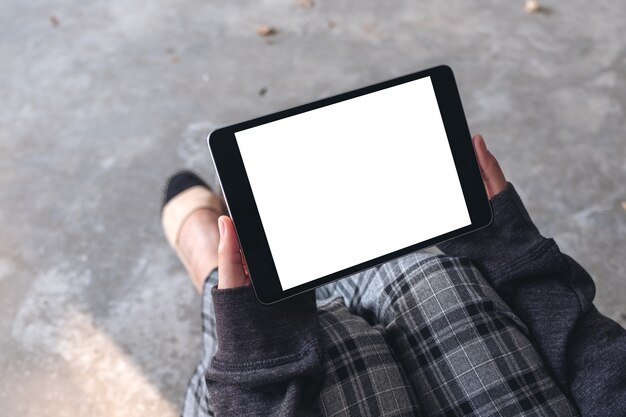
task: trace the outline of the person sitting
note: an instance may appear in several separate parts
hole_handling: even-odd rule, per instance
[[[416,252],[270,306],[260,304],[253,293],[232,220],[224,214],[224,204],[198,176],[186,171],[171,177],[166,188],[162,216],[165,232],[202,296],[203,354],[187,389],[182,415],[186,417],[212,415],[343,416],[462,415],[497,416],[626,416],[626,330],[598,312],[593,303],[596,288],[589,274],[575,261],[561,252],[554,240],[541,236],[512,184],[507,182],[496,159],[488,150],[481,135],[472,139],[494,216],[491,226],[438,245],[443,254]]]

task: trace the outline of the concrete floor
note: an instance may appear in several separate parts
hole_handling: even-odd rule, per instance
[[[179,167],[193,168],[214,181],[205,135],[213,128],[445,62],[455,69],[471,131],[483,133],[511,181],[515,183],[540,229],[589,270],[597,281],[597,303],[602,312],[626,324],[626,212],[623,205],[626,200],[626,4],[617,0],[549,2],[549,13],[525,14],[522,1],[435,1],[317,0],[312,9],[302,9],[294,0],[214,1],[187,0],[136,2],[117,0],[0,1],[0,195],[0,416],[177,416],[185,384],[199,356],[199,299],[163,238],[159,223],[160,193],[165,177]],[[255,34],[258,23],[276,26],[277,34],[265,39]]]

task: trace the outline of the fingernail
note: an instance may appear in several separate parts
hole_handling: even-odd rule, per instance
[[[480,134],[479,136],[479,143],[482,149],[486,151],[487,149],[486,143],[484,139]]]
[[[220,236],[221,237],[223,237],[225,233],[225,228],[224,221],[223,217],[219,217],[218,220],[218,225]]]

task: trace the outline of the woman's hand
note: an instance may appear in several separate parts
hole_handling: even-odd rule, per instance
[[[218,289],[242,287],[241,286],[250,286],[250,281],[234,227],[232,220],[227,216],[220,216],[218,220],[218,224],[220,235],[220,239],[218,247]]]
[[[491,154],[487,148],[484,140],[481,135],[475,135],[472,139],[473,146],[477,157],[484,185],[489,199],[504,190],[507,184],[507,182],[496,158]]]

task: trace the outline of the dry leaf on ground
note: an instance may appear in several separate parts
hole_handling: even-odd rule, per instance
[[[298,0],[297,3],[297,5],[301,8],[306,9],[310,9],[314,7],[315,3],[313,0]]]
[[[59,27],[60,25],[60,21],[58,17],[54,15],[50,15],[49,17],[49,21],[51,25],[55,28]]]
[[[264,37],[266,36],[270,36],[276,34],[276,29],[269,25],[258,25],[256,29],[256,33],[260,36]]]
[[[543,8],[541,4],[540,4],[538,0],[526,0],[525,7],[525,11],[528,13],[535,13],[541,11]]]

